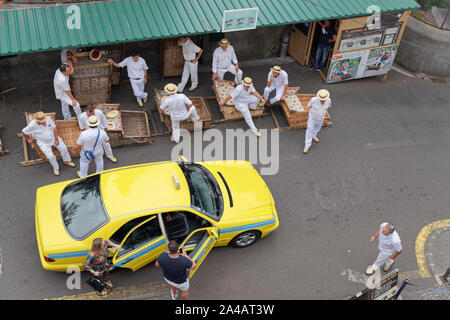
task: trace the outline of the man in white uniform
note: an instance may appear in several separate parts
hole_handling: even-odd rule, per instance
[[[95,107],[95,105],[89,105],[84,112],[80,115],[79,122],[79,126],[81,130],[87,129],[87,121],[90,116],[95,116],[98,118],[99,122],[98,128],[106,131],[108,126],[108,121],[104,113],[100,110]],[[103,145],[105,153],[107,158],[115,164],[117,160],[113,155],[111,146],[109,142],[105,142]]]
[[[37,144],[49,161],[53,168],[53,171],[56,176],[59,176],[59,166],[56,158],[52,150],[52,146],[56,147],[60,153],[63,160],[64,164],[70,167],[75,167],[67,148],[62,139],[58,135],[55,123],[50,118],[46,116],[44,112],[40,111],[34,114],[33,119],[22,131],[23,134],[28,143],[32,144],[33,142],[30,135],[33,135]]]
[[[99,120],[96,116],[90,116],[88,119],[87,124],[89,128],[82,132],[81,133],[77,141],[77,144],[74,149],[75,152],[79,152],[81,149],[80,156],[80,169],[77,173],[80,178],[87,176],[88,172],[89,165],[91,160],[94,160],[96,165],[96,172],[102,172],[104,167],[103,158],[104,151],[103,150],[105,144],[109,142],[109,138],[104,130],[97,127],[101,124]]]
[[[139,106],[143,108],[143,104],[147,102],[148,94],[144,91],[147,80],[148,67],[145,60],[141,57],[137,51],[133,51],[130,56],[125,59],[119,63],[114,62],[110,57],[107,61],[116,67],[119,68],[127,67],[128,76],[133,90],[133,92],[136,97]]]
[[[242,113],[246,122],[254,134],[259,137],[260,133],[254,124],[252,118],[249,108],[253,109],[253,110],[257,108],[259,102],[261,101],[263,105],[267,102],[255,89],[251,78],[245,77],[241,84],[237,86],[231,94],[226,98],[222,101],[219,102],[219,106],[223,106],[227,101],[233,98],[234,103],[236,109]]]
[[[192,105],[192,101],[187,98],[184,94],[177,94],[178,90],[177,85],[169,83],[163,88],[168,94],[160,105],[160,109],[165,111],[164,112],[170,115],[172,127],[172,135],[171,140],[177,143],[181,142],[180,141],[180,121],[187,120],[190,116],[194,123],[194,127],[198,127],[201,126],[201,122],[196,110],[195,106]]]
[[[311,148],[312,140],[318,144],[319,140],[317,136],[320,131],[322,127],[323,121],[326,114],[327,110],[331,105],[330,94],[326,89],[322,89],[318,91],[316,98],[315,96],[309,101],[308,106],[310,108],[309,113],[307,124],[307,129],[305,135],[305,144],[303,150],[304,154],[308,153],[310,146]]]
[[[267,100],[270,93],[274,90],[276,90],[276,94],[275,97],[271,98],[269,102],[272,104],[285,99],[288,87],[288,77],[287,72],[283,70],[278,66],[273,66],[271,70],[268,75],[268,80],[265,90],[264,88],[264,93],[263,97]]]
[[[401,244],[401,240],[393,225],[386,222],[381,224],[377,232],[370,238],[370,242],[374,242],[378,235],[379,237],[379,242],[378,246],[379,252],[377,258],[373,264],[367,268],[366,273],[368,275],[373,275],[382,265],[385,272],[389,271],[393,263],[395,258],[400,255],[403,249]]]
[[[216,79],[223,80],[224,75],[226,72],[230,72],[235,76],[234,81],[236,84],[240,84],[242,79],[243,71],[239,67],[238,62],[233,46],[231,46],[229,41],[225,38],[218,43],[220,47],[216,48],[213,54],[212,69],[213,74],[212,79],[213,83]]]
[[[178,85],[178,89],[180,93],[183,92],[184,88],[187,83],[190,75],[191,77],[191,86],[189,89],[190,92],[194,91],[198,85],[198,61],[203,52],[203,50],[199,47],[191,40],[187,37],[182,37],[178,40],[178,44],[182,47],[183,56],[185,61],[183,71],[181,82]]]
[[[73,72],[73,64],[77,64],[78,63],[78,59],[74,54],[80,50],[77,48],[71,48],[69,49],[63,49],[61,52],[61,63],[69,65],[71,68],[71,75]]]
[[[81,114],[81,110],[79,102],[75,99],[71,91],[69,80],[70,75],[72,72],[72,67],[66,64],[62,64],[55,72],[54,81],[54,89],[56,98],[61,101],[61,107],[64,120],[71,120],[71,114],[69,106],[72,106],[78,119]]]

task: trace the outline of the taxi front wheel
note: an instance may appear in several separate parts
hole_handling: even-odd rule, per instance
[[[246,231],[238,235],[231,241],[231,245],[238,248],[242,248],[247,247],[251,245],[257,241],[260,237],[261,235],[259,231],[253,230],[249,230],[251,231]]]

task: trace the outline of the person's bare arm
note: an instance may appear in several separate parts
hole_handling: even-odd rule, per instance
[[[226,102],[232,98],[232,96],[230,95],[222,101],[219,102],[219,106],[223,106]]]
[[[267,102],[256,90],[252,93],[250,94],[252,94],[259,98],[263,103],[266,103]]]
[[[192,262],[192,266],[191,266],[190,270],[194,270],[197,266],[195,262],[189,257],[184,249],[182,249],[182,255],[188,259]]]
[[[109,63],[118,68],[120,68],[122,67],[111,58],[108,58],[108,63]]]
[[[201,48],[200,50],[197,54],[196,58],[190,62],[195,63],[198,61],[201,56],[203,52],[203,51]]]
[[[333,35],[332,39],[328,40],[328,42],[332,43],[336,41],[336,35]]]
[[[399,255],[402,253],[403,249],[401,250],[396,252],[388,258],[392,259],[390,260],[393,260]]]
[[[147,71],[149,70],[145,69],[144,70],[144,83],[147,83]]]
[[[370,238],[370,242],[373,242],[378,236],[380,231],[378,228],[378,231]]]

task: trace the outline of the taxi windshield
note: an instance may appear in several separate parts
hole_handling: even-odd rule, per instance
[[[64,190],[61,197],[61,209],[63,222],[68,233],[76,240],[82,240],[91,234],[101,226],[105,224],[109,219],[103,205],[100,189],[100,175],[95,175],[75,182],[67,186]]]
[[[197,210],[212,218],[217,221],[219,220],[223,212],[223,200],[220,188],[212,174],[205,168],[200,165],[194,164],[188,164],[182,163],[180,165],[189,186],[191,197],[191,206]]]

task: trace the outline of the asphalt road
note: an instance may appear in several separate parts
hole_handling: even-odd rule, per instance
[[[307,155],[302,154],[304,130],[283,131],[279,136],[279,170],[277,174],[263,177],[274,195],[281,226],[268,237],[245,249],[225,248],[213,249],[191,282],[191,299],[343,299],[363,289],[364,270],[376,258],[377,246],[369,243],[369,238],[383,221],[388,221],[396,225],[405,250],[395,263],[402,273],[418,269],[414,243],[420,230],[429,223],[449,217],[450,122],[448,85],[432,83],[391,72],[385,84],[377,77],[324,86],[318,75],[294,62],[283,66],[289,74],[290,86],[301,86],[302,93],[313,93],[325,86],[331,93],[333,126],[321,130],[319,144],[314,144]],[[35,188],[76,176],[76,169],[62,167],[61,177],[54,177],[49,164],[21,167],[19,163],[23,158],[21,141],[15,136],[25,124],[23,113],[41,110],[54,111],[61,118],[59,103],[54,99],[53,88],[21,88],[0,97],[0,123],[7,127],[0,135],[10,151],[9,155],[0,157],[0,299],[39,299],[60,297],[90,292],[83,280],[81,290],[68,290],[66,286],[67,274],[45,271],[40,264],[34,230]],[[155,139],[152,145],[121,148],[113,150],[121,166],[169,159],[173,143],[166,137]],[[162,281],[162,273],[151,264],[137,272],[119,271],[111,275],[116,288]],[[120,90],[113,88],[112,101],[121,103],[122,109],[137,109],[128,83]],[[253,77],[257,90],[262,93],[269,66],[245,68],[244,73]],[[193,95],[211,96],[210,73],[200,73],[200,88]],[[273,119],[268,117],[254,121],[259,129],[274,129]],[[215,126],[222,130],[229,128],[247,128],[244,121]],[[154,108],[153,92],[150,88],[151,96],[146,108]],[[155,78],[149,86],[162,88],[161,83]],[[105,169],[118,166],[105,160]]]

